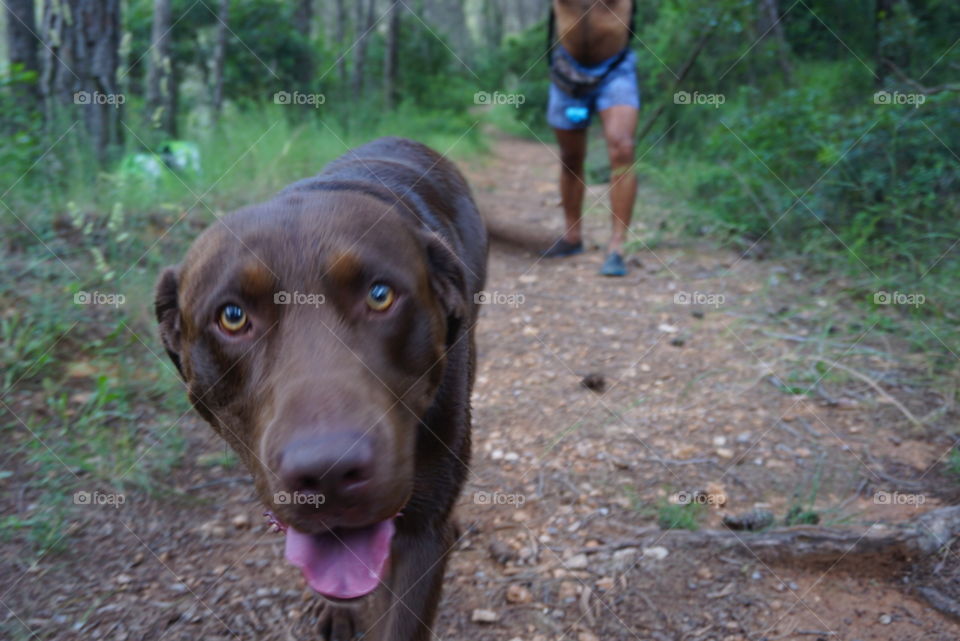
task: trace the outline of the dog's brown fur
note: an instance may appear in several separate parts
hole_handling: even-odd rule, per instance
[[[388,137],[360,147],[330,164],[320,176],[295,183],[267,202],[241,209],[213,225],[196,240],[182,263],[162,273],[156,289],[156,312],[165,348],[186,382],[193,405],[238,454],[253,475],[258,496],[283,521],[309,533],[337,526],[360,526],[386,519],[399,511],[387,582],[359,601],[330,603],[319,638],[334,640],[365,631],[370,639],[409,641],[427,639],[440,593],[446,555],[455,538],[450,512],[466,477],[470,448],[470,397],[474,368],[475,296],[484,284],[487,236],[466,181],[452,164],[419,143]],[[296,440],[362,432],[375,460],[364,502],[325,507],[323,522],[298,506],[275,504],[274,495],[284,485],[277,470],[284,451]],[[388,281],[398,295],[390,311],[378,315],[363,305],[365,293],[373,281]],[[243,336],[229,336],[218,327],[218,315],[226,304],[241,305],[251,322]],[[323,304],[276,304],[274,296],[281,292],[323,295]]]

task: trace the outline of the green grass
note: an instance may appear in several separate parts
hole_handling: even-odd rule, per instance
[[[657,522],[659,527],[664,530],[675,529],[682,529],[694,531],[699,530],[699,522],[705,507],[697,503],[680,504],[664,500],[657,508]]]
[[[947,471],[957,479],[957,481],[960,481],[960,450],[955,447],[949,454],[945,462]]]

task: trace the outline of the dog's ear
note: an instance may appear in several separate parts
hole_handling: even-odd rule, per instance
[[[434,293],[441,305],[447,318],[447,344],[452,344],[456,339],[463,322],[468,316],[467,283],[464,264],[448,244],[437,234],[430,232],[427,236],[426,246],[430,283]]]
[[[167,353],[183,377],[183,372],[180,355],[181,335],[181,327],[180,312],[178,304],[178,290],[179,268],[175,266],[165,269],[158,280],[155,290],[155,299],[154,308],[159,327],[160,336]]]

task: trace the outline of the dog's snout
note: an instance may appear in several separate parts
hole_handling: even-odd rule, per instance
[[[312,436],[293,440],[284,448],[281,454],[279,469],[280,480],[285,490],[293,494],[323,497],[325,504],[355,501],[361,497],[374,475],[374,449],[369,438],[357,433],[338,433]]]

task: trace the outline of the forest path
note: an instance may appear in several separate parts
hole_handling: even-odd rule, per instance
[[[721,528],[721,516],[766,507],[781,521],[794,505],[830,524],[903,521],[938,505],[956,501],[956,485],[937,464],[952,443],[941,435],[912,429],[898,409],[868,385],[822,363],[835,361],[869,374],[920,417],[930,411],[934,396],[918,381],[922,367],[905,346],[875,331],[838,283],[806,273],[802,264],[749,260],[705,242],[641,248],[631,256],[629,276],[612,280],[596,275],[604,253],[596,247],[570,260],[548,261],[502,242],[491,247],[487,292],[477,330],[479,364],[474,399],[474,453],[470,478],[456,509],[464,534],[451,557],[436,633],[440,640],[758,641],[762,639],[925,641],[956,641],[960,631],[911,592],[919,579],[957,597],[957,557],[951,552],[918,567],[768,566],[744,547],[721,551],[680,546],[657,523],[674,517],[703,528]],[[117,510],[91,510],[74,528],[69,548],[26,569],[18,559],[6,559],[3,575],[24,577],[4,600],[41,639],[306,639],[317,601],[283,558],[283,536],[269,531],[244,469],[225,460],[223,442],[193,415],[184,420],[188,453],[170,481],[179,496],[138,497]],[[550,236],[560,232],[556,148],[536,142],[499,138],[491,155],[463,164],[484,212],[524,234]],[[642,187],[635,232],[648,239],[671,210],[668,199]],[[586,238],[601,242],[607,235],[606,186],[589,187]],[[877,501],[878,492],[895,492],[897,479],[917,479],[908,496],[923,497],[924,504]],[[669,501],[678,492],[704,497],[710,505],[683,507]],[[580,384],[588,374],[595,390]]]

